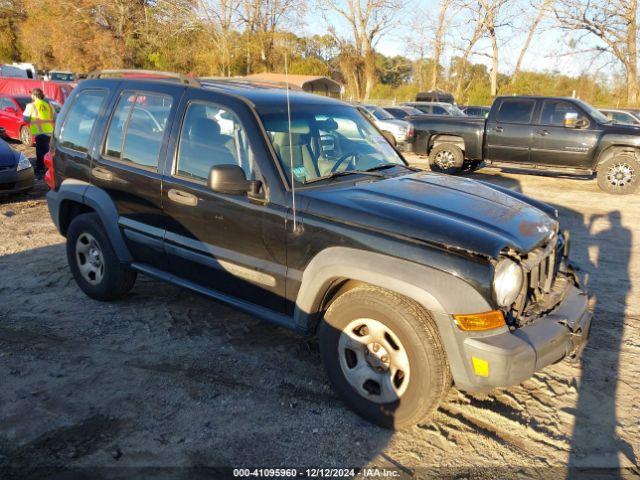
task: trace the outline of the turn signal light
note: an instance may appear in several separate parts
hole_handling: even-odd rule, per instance
[[[504,315],[502,311],[498,310],[475,314],[454,315],[454,318],[459,328],[464,331],[483,331],[498,328],[505,325]]]

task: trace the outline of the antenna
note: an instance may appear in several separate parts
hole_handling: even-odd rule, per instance
[[[287,55],[285,52],[284,61],[286,90],[287,113],[288,119],[289,154],[291,182],[292,200],[293,227],[293,231],[296,232],[298,228],[297,221],[296,205],[295,186],[292,140],[291,135],[291,112],[289,94],[288,68],[287,65]]]

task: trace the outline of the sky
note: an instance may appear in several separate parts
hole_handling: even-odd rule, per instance
[[[591,73],[598,68],[602,68],[604,74],[613,73],[611,65],[605,66],[607,59],[601,58],[594,61],[586,54],[571,54],[570,40],[577,38],[575,33],[570,34],[557,28],[551,28],[551,22],[542,23],[528,50],[521,69],[533,71],[556,71],[572,76],[576,76],[583,73]],[[394,24],[380,40],[375,49],[387,56],[402,55],[415,58],[408,45],[407,37],[411,35],[411,25],[412,17],[423,16],[426,23],[432,25],[438,12],[439,0],[417,0],[413,4],[405,3],[403,9],[398,12]],[[499,72],[507,74],[513,71],[521,47],[524,43],[527,32],[522,30],[531,22],[515,14],[512,19],[517,28],[505,27],[499,30],[500,58]],[[445,57],[442,62],[447,64],[450,57],[458,53],[453,46],[460,37],[465,35],[466,26],[470,19],[459,14],[452,16],[448,44],[445,48]],[[327,30],[327,21],[313,9],[307,16],[307,34],[324,34]],[[479,42],[475,50],[477,54],[470,60],[475,63],[483,63],[490,67],[490,44],[488,39]],[[349,31],[346,24],[338,14],[327,13],[327,18],[341,35],[348,37]],[[577,50],[584,50],[596,46],[597,40],[582,38]]]

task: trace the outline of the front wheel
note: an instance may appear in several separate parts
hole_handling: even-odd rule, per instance
[[[86,295],[94,299],[102,301],[114,300],[122,297],[132,289],[136,279],[137,273],[121,264],[103,228],[98,214],[94,213],[81,214],[72,220],[67,232],[67,243],[66,247],[68,263],[76,282]]]
[[[20,140],[24,146],[32,146],[33,142],[33,137],[31,133],[30,128],[26,126],[22,126],[20,129]]]
[[[413,301],[392,292],[375,287],[364,286],[355,288],[341,295],[330,305],[320,326],[319,338],[322,361],[333,387],[353,410],[366,419],[383,427],[399,429],[425,421],[437,407],[451,385],[451,378],[445,352],[433,320],[428,313]]]
[[[454,174],[460,172],[464,163],[464,153],[457,145],[444,143],[437,146],[432,149],[429,155],[429,165],[432,170],[438,172],[450,174]]]
[[[597,175],[597,180],[599,188],[609,193],[616,194],[631,194],[637,190],[640,180],[640,163],[632,152],[621,152],[603,162],[598,166]]]

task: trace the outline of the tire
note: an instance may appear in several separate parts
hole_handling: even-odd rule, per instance
[[[394,136],[391,132],[387,131],[382,131],[383,136],[390,142],[392,146],[396,147],[397,143],[397,142]]]
[[[75,280],[83,292],[91,298],[101,301],[108,301],[121,298],[131,290],[136,280],[137,273],[121,264],[104,230],[98,214],[94,213],[86,213],[74,218],[67,230],[67,239],[66,248],[68,262]]]
[[[413,301],[392,292],[376,287],[364,286],[350,290],[340,296],[330,305],[319,327],[319,340],[321,356],[327,375],[335,390],[354,411],[365,419],[385,428],[401,429],[427,420],[451,387],[451,377],[446,355],[434,322],[428,313]],[[370,330],[365,333],[361,326],[367,326]],[[384,383],[376,382],[374,378],[381,379]]]
[[[620,152],[600,164],[597,170],[597,180],[599,188],[607,193],[623,195],[634,193],[640,184],[640,163],[633,152]]]
[[[21,126],[19,134],[20,140],[24,146],[32,146],[33,144],[33,137],[30,130],[28,126]]]
[[[464,153],[458,146],[450,143],[446,143],[435,146],[431,151],[429,155],[429,166],[434,171],[449,174],[455,174],[461,172],[464,162]]]

